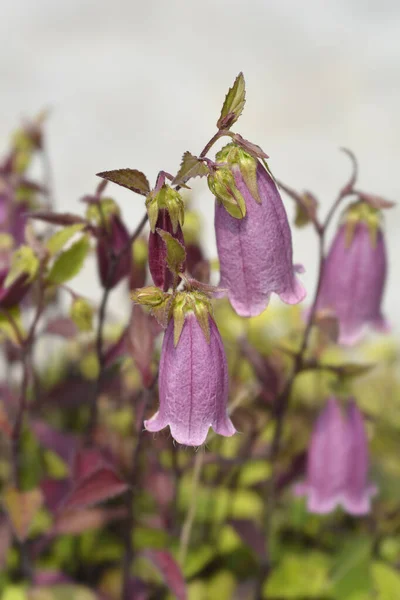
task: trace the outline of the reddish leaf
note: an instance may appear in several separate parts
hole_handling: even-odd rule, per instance
[[[367,203],[374,208],[379,209],[387,209],[392,208],[397,204],[394,202],[386,199],[380,196],[357,191],[357,193],[360,199],[361,200]]]
[[[0,516],[0,571],[4,567],[7,559],[8,551],[11,545],[12,541],[12,534],[10,524],[5,516]]]
[[[261,158],[268,159],[269,157],[262,149],[261,147],[257,145],[242,137],[240,134],[236,133],[233,137],[233,141],[240,146],[247,152],[251,155],[256,158]]]
[[[59,455],[65,462],[69,462],[78,443],[78,438],[76,435],[55,429],[50,426],[44,421],[38,419],[31,422],[31,428],[35,435],[43,446]]]
[[[153,324],[154,320],[141,306],[136,304],[132,308],[131,316],[128,328],[127,339],[127,346],[132,357],[141,375],[142,380],[144,387],[149,387],[153,380],[153,376],[151,368],[154,348],[155,337]]]
[[[188,599],[186,584],[181,570],[178,564],[170,553],[166,551],[156,550],[146,550],[144,554],[158,570],[162,576],[166,585],[171,592],[176,596],[177,600],[186,600]]]
[[[44,570],[36,571],[34,574],[32,583],[36,586],[50,586],[62,583],[72,582],[72,579],[60,571],[47,569],[48,570]]]
[[[29,213],[29,217],[35,219],[41,220],[54,225],[66,226],[76,224],[83,224],[87,223],[86,219],[74,214],[68,213],[55,213],[48,211],[38,211]]]
[[[68,317],[56,317],[48,322],[45,329],[46,333],[62,337],[67,339],[75,337],[77,333],[77,328],[74,322]]]
[[[128,168],[123,169],[121,169],[97,173],[98,176],[121,186],[129,189],[139,194],[146,196],[150,193],[150,185],[145,175],[141,172],[137,170]]]
[[[250,547],[255,554],[260,557],[265,556],[265,542],[263,534],[260,528],[252,521],[243,519],[244,520],[230,520],[229,523],[234,529],[245,544]]]
[[[87,507],[109,499],[125,492],[128,486],[111,467],[101,466],[87,476],[77,482],[72,488],[70,492],[64,500],[61,507],[62,511]]]
[[[62,501],[66,496],[71,486],[69,480],[65,479],[46,479],[41,482],[40,486],[44,497],[44,501],[46,506],[50,512],[55,512]]]
[[[127,513],[125,507],[113,507],[109,508],[95,508],[74,510],[63,512],[58,516],[54,525],[53,533],[58,534],[78,535],[88,530],[98,529],[111,521],[118,520],[126,518]]]
[[[86,448],[78,451],[74,457],[72,467],[72,480],[76,482],[90,475],[95,471],[103,467],[107,468],[112,467],[109,458],[106,458],[102,452],[96,448]]]

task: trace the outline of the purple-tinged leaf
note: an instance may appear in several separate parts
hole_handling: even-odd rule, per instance
[[[121,169],[97,173],[97,176],[129,189],[139,194],[146,196],[150,193],[150,185],[145,175],[141,172],[135,169],[125,168],[126,169]]]
[[[67,479],[52,479],[48,478],[43,480],[40,485],[44,499],[45,505],[50,512],[55,513],[62,501],[66,496],[70,488],[70,481]]]
[[[72,582],[72,579],[60,571],[47,569],[45,570],[36,571],[34,574],[32,583],[36,586],[42,586],[46,587],[62,583]]]
[[[74,214],[68,213],[55,213],[48,211],[37,211],[29,213],[29,218],[40,220],[54,225],[67,226],[77,224],[82,224],[86,225],[87,223],[86,219]]]
[[[77,482],[72,488],[70,492],[64,500],[61,507],[62,511],[80,508],[84,508],[102,502],[125,492],[128,487],[126,483],[120,478],[113,468],[104,466],[97,469],[87,476]]]
[[[245,102],[245,81],[242,71],[236,78],[232,88],[230,88],[226,96],[217,125],[218,129],[229,129],[239,118],[243,110]]]
[[[177,600],[186,600],[188,599],[186,584],[181,570],[177,562],[169,552],[160,550],[147,550],[143,553],[157,569],[163,578],[166,585],[171,592],[176,596]]]
[[[126,507],[112,507],[108,508],[90,508],[74,510],[68,510],[59,514],[56,519],[52,533],[59,535],[78,535],[86,531],[100,528],[112,521],[125,519],[127,515]]]
[[[72,319],[68,317],[57,317],[47,322],[45,329],[45,333],[53,335],[62,337],[68,339],[75,337],[77,335],[78,331],[76,326]]]
[[[0,570],[5,566],[9,549],[12,543],[12,533],[10,525],[7,518],[1,514],[0,519]]]
[[[230,524],[245,544],[254,552],[256,556],[261,557],[265,556],[265,539],[263,534],[261,528],[256,525],[256,523],[250,520],[242,519],[243,520],[235,519],[228,522]]]
[[[374,208],[379,210],[393,208],[397,204],[394,202],[386,199],[380,196],[362,192],[357,190],[357,194],[360,200],[365,202]]]
[[[69,462],[74,452],[79,440],[78,436],[67,432],[56,429],[47,424],[47,422],[37,419],[30,422],[30,427],[42,446],[54,452],[62,458],[65,462]]]
[[[127,341],[127,347],[141,375],[143,385],[148,388],[153,382],[152,364],[152,359],[156,334],[155,334],[153,324],[154,320],[152,316],[147,313],[140,305],[136,304],[132,308],[131,316],[128,328]]]
[[[247,152],[252,156],[256,158],[264,159],[268,159],[269,157],[262,149],[261,147],[257,145],[242,137],[240,134],[236,133],[233,137],[233,141]]]
[[[182,185],[190,179],[197,177],[203,177],[209,174],[209,169],[205,162],[201,159],[193,155],[187,150],[183,155],[179,171],[173,180],[171,185]]]

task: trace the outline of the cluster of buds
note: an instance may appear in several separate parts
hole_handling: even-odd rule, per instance
[[[296,495],[307,495],[307,509],[313,513],[330,513],[340,504],[348,514],[356,515],[368,514],[370,508],[370,500],[377,490],[376,486],[368,482],[368,444],[362,415],[353,399],[348,402],[347,411],[344,417],[337,399],[333,397],[328,400],[324,409],[317,420],[312,436],[308,454],[306,482],[298,484],[295,488]]]
[[[166,291],[173,285],[173,274],[168,267],[166,256],[166,247],[164,241],[158,232],[162,231],[166,232],[175,238],[180,244],[184,245],[184,240],[182,230],[184,219],[184,205],[180,193],[165,183],[165,176],[162,172],[159,177],[155,189],[148,196],[146,200],[146,207],[148,212],[150,227],[149,241],[148,245],[149,249],[149,268],[155,285]]]
[[[302,267],[293,265],[291,232],[284,206],[276,186],[270,174],[257,159],[232,142],[223,148],[217,155],[217,164],[224,163],[225,167],[219,169],[209,177],[209,187],[216,196],[215,213],[215,228],[221,275],[219,287],[227,292],[230,301],[235,311],[241,316],[249,317],[258,315],[267,307],[271,293],[277,293],[285,303],[295,304],[304,299],[306,292],[294,272],[302,272]]]
[[[354,344],[361,339],[366,328],[371,327],[379,331],[387,331],[388,327],[381,311],[381,305],[386,280],[387,266],[386,248],[381,223],[381,212],[365,201],[357,201],[345,211],[341,224],[337,231],[325,261],[317,306],[318,310],[332,311],[338,320],[339,326],[339,342],[346,345]]]

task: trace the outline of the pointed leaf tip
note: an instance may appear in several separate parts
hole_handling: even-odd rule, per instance
[[[174,275],[178,275],[183,270],[183,266],[185,262],[186,258],[186,251],[184,247],[176,238],[166,231],[161,229],[157,228],[157,232],[161,237],[165,243],[166,247],[167,254],[166,259],[168,267]]]
[[[145,175],[140,171],[128,168],[121,169],[97,173],[97,176],[131,190],[139,194],[146,196],[150,193],[150,185]]]
[[[229,90],[227,94],[222,108],[220,117],[217,123],[217,127],[220,129],[229,129],[239,118],[243,110],[245,103],[245,98],[246,94],[244,77],[241,71],[236,78],[234,84]]]

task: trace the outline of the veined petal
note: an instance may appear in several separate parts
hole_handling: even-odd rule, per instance
[[[152,419],[145,421],[145,428],[150,431],[158,431],[169,424],[172,436],[179,443],[192,446],[199,446],[205,442],[210,426],[221,435],[230,436],[235,433],[235,429],[226,412],[228,392],[228,377],[225,353],[219,333],[214,321],[210,318],[210,343],[206,341],[203,331],[193,313],[187,313],[179,341],[175,348],[173,332],[174,326],[172,319],[168,326],[164,338],[160,362],[159,381],[160,409]]]

